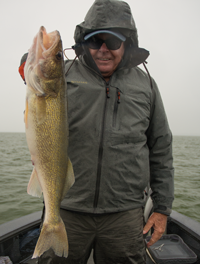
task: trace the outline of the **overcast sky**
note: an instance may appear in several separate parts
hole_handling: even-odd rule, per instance
[[[139,46],[151,51],[147,66],[152,76],[156,81],[161,93],[171,129],[174,135],[195,135],[200,136],[200,17],[199,13],[200,7],[200,0],[127,0],[132,10],[132,13],[138,30],[139,40]],[[60,31],[64,48],[71,47],[74,43],[73,37],[75,26],[84,20],[85,15],[92,4],[94,0],[0,0],[0,30],[1,34],[0,51],[0,58],[1,62],[0,67],[1,80],[0,97],[0,132],[24,132],[23,112],[25,107],[25,100],[26,88],[18,72],[19,63],[23,54],[28,51],[32,43],[34,37],[42,24],[50,32],[56,30]],[[68,53],[70,58],[74,58],[74,51]]]

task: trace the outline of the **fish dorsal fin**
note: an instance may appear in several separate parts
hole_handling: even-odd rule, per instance
[[[75,180],[73,168],[72,164],[69,158],[68,159],[68,165],[66,178],[65,185],[63,190],[63,194],[61,199],[63,200],[66,194],[73,184],[74,184]]]
[[[35,167],[34,167],[31,175],[29,183],[27,189],[27,193],[30,195],[37,197],[41,197],[42,193],[42,189],[40,183],[38,179],[37,171],[36,171]]]

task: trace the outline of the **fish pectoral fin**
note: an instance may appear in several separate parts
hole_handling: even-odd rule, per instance
[[[41,197],[42,193],[42,189],[38,178],[37,172],[35,168],[36,167],[34,167],[31,175],[27,189],[27,193],[30,195],[38,197]]]
[[[46,101],[45,97],[41,96],[37,96],[37,100],[36,103],[37,101],[36,110],[37,122],[39,125],[43,123],[46,119]]]
[[[63,191],[62,197],[61,199],[63,200],[66,194],[73,184],[74,184],[75,180],[73,168],[72,164],[69,158],[68,159],[68,163],[67,170],[66,179]]]

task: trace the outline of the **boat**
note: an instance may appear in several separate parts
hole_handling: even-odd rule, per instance
[[[161,259],[156,259],[152,254],[153,251],[147,250],[147,255],[146,264],[152,264],[159,263],[168,264],[183,263],[187,264],[192,263],[200,264],[200,223],[182,214],[172,210],[171,216],[168,216],[166,231],[162,239],[166,240],[160,240],[160,245],[156,247],[153,245],[150,247],[158,250],[154,251],[162,254],[164,248],[163,245],[168,243],[165,241],[175,241],[175,247],[172,243],[170,249],[173,252],[168,252],[167,258]],[[8,262],[3,262],[3,256],[9,257],[13,264],[40,264],[37,259],[31,259],[40,231],[42,210],[2,224],[0,226],[0,263],[10,263]],[[147,220],[151,213],[152,207],[152,202],[150,196],[147,200],[144,212],[144,219]],[[179,248],[177,241],[177,237],[186,248]],[[91,254],[87,264],[94,264],[92,254]],[[64,263],[63,258],[59,258],[62,260],[58,263]],[[150,233],[145,239],[145,241],[149,239]],[[179,256],[176,255],[179,250]],[[47,263],[53,263],[52,261]]]

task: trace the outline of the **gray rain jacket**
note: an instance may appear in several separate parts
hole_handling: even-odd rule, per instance
[[[144,190],[150,181],[154,206],[154,211],[169,215],[172,207],[173,195],[172,138],[161,98],[156,84],[153,79],[151,88],[149,76],[136,66],[145,61],[149,54],[146,50],[138,48],[137,30],[129,6],[125,2],[113,0],[96,0],[85,17],[85,21],[76,27],[74,38],[79,48],[75,50],[79,58],[68,71],[72,61],[66,61],[66,78],[68,90],[69,140],[69,155],[74,168],[75,178],[75,183],[69,191],[61,204],[61,208],[81,212],[94,213],[98,214],[124,211],[144,206]],[[78,44],[83,42],[86,34],[98,29],[117,29],[127,37],[126,50],[122,61],[107,84],[95,64],[86,46]]]

